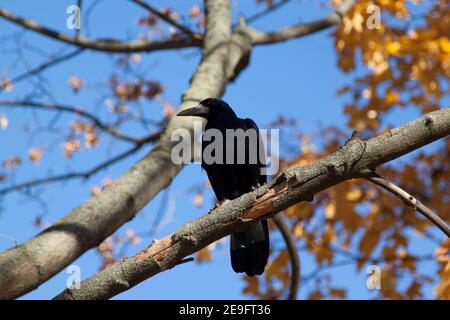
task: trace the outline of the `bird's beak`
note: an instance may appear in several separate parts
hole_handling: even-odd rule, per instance
[[[208,118],[209,112],[209,108],[206,107],[201,105],[199,105],[188,109],[186,109],[178,113],[177,112],[177,116],[195,116],[199,117]]]

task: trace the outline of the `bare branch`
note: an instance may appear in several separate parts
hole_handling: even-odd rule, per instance
[[[159,137],[161,133],[155,133],[148,136],[142,138],[138,138],[122,134],[113,128],[103,123],[99,118],[92,114],[79,108],[69,106],[52,104],[48,104],[39,102],[29,101],[18,101],[0,100],[0,107],[35,108],[33,109],[48,110],[59,111],[63,112],[76,114],[89,120],[97,127],[103,131],[110,134],[115,137],[122,140],[134,143],[140,145],[151,142],[156,141]]]
[[[135,146],[105,161],[86,171],[72,172],[67,173],[53,176],[45,178],[37,179],[22,183],[14,185],[0,189],[0,195],[4,195],[11,192],[29,188],[34,187],[40,185],[48,184],[56,182],[64,181],[77,178],[85,179],[85,180],[89,178],[98,172],[127,157],[131,155],[139,150],[143,147],[143,144],[136,144]]]
[[[258,12],[250,16],[245,18],[245,23],[250,24],[259,19],[264,17],[273,12],[279,9],[291,1],[292,0],[279,0],[279,1],[271,6],[266,6],[268,7],[263,10]]]
[[[0,16],[7,20],[25,28],[54,39],[63,42],[80,47],[95,50],[109,52],[145,52],[192,47],[201,47],[202,41],[198,39],[190,37],[188,38],[164,40],[160,41],[154,41],[138,40],[130,42],[126,42],[116,39],[107,39],[91,40],[80,36],[78,37],[73,37],[42,26],[36,23],[31,20],[27,20],[17,16],[4,9],[0,9]]]
[[[300,286],[300,260],[295,241],[288,227],[280,215],[276,215],[272,217],[272,219],[278,228],[286,244],[287,249],[289,256],[291,264],[291,273],[289,293],[287,299],[290,300],[296,300],[298,291]]]
[[[302,37],[322,30],[338,24],[341,22],[341,18],[345,15],[355,2],[354,0],[345,0],[342,4],[336,11],[321,19],[308,23],[294,25],[272,32],[261,32],[249,27],[249,31],[254,45],[269,44],[285,41],[296,38]]]
[[[290,168],[274,181],[236,199],[226,202],[207,214],[187,223],[171,234],[158,241],[154,241],[151,245],[132,257],[119,261],[80,283],[80,289],[66,290],[55,299],[108,299],[177,264],[180,260],[222,237],[242,230],[249,224],[259,220],[268,218],[298,202],[311,200],[316,193],[349,179],[359,177],[362,171],[373,168],[450,134],[450,107],[427,114],[416,120],[388,131],[367,141],[352,139],[336,152],[312,164]]]
[[[16,238],[15,238],[11,236],[5,235],[7,234],[1,234],[0,232],[0,237],[5,238],[13,242],[14,243],[14,247],[17,247],[18,243],[17,245],[17,241]]]
[[[141,0],[130,0],[133,2],[139,5],[160,18],[165,21],[169,24],[175,27],[184,33],[192,37],[193,38],[201,40],[203,36],[199,34],[196,34],[187,27],[179,23],[168,15],[162,13],[158,10],[145,2]]]
[[[373,171],[369,171],[364,177],[368,180],[390,192],[399,198],[407,205],[418,211],[424,215],[429,221],[435,225],[440,229],[450,238],[450,228],[445,221],[441,219],[438,215],[413,196],[398,186],[391,182],[383,178]]]
[[[83,49],[85,48],[78,48],[73,51],[64,55],[50,59],[49,61],[42,63],[42,64],[11,79],[12,84],[16,84],[21,81],[26,79],[31,76],[36,75],[40,73],[48,68],[60,63],[68,60],[76,56],[85,50]],[[3,87],[0,87],[0,92],[4,90]]]

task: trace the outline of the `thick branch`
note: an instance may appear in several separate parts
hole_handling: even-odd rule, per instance
[[[171,159],[171,151],[174,144],[171,140],[172,132],[179,128],[186,128],[193,131],[193,121],[179,117],[173,117],[159,140],[148,154],[123,175],[109,185],[101,192],[72,211],[55,224],[24,244],[0,254],[0,299],[11,299],[30,291],[64,268],[72,261],[91,248],[96,246],[130,219],[160,191],[166,187],[183,166],[174,164]],[[221,97],[227,84],[234,74],[236,64],[247,51],[249,38],[239,35],[230,36],[230,14],[228,0],[206,0],[206,31],[202,59],[190,82],[190,87],[183,95],[179,110],[187,108],[207,97]]]
[[[254,221],[267,218],[301,201],[311,201],[315,194],[348,179],[360,177],[361,173],[394,159],[450,134],[450,108],[446,108],[428,114],[414,121],[388,131],[367,141],[352,139],[338,151],[312,164],[291,168],[269,184],[261,187],[234,200],[227,202],[210,212],[182,226],[175,232],[154,243],[134,256],[122,260],[81,282],[79,290],[66,290],[55,298],[60,299],[107,299],[134,286],[148,278],[177,264],[180,260],[222,237],[241,230]]]
[[[201,47],[202,41],[193,37],[178,39],[174,39],[158,41],[139,40],[130,42],[125,42],[116,39],[92,40],[80,36],[78,37],[74,37],[63,34],[56,31],[42,26],[32,21],[16,16],[8,11],[0,8],[0,16],[7,20],[25,28],[54,39],[63,42],[80,47],[95,50],[109,52],[149,52],[151,51],[184,48],[189,47]]]
[[[383,178],[377,174],[373,172],[369,172],[365,177],[366,179],[383,188],[390,192],[402,200],[406,205],[410,206],[424,215],[426,218],[440,229],[450,238],[450,228],[445,221],[441,219],[438,215],[413,196],[398,186],[391,182]]]
[[[300,284],[300,260],[298,252],[296,245],[295,240],[283,218],[279,215],[274,215],[272,219],[281,233],[284,240],[285,241],[291,264],[291,272],[289,292],[287,299],[290,300],[296,300]]]
[[[284,41],[308,35],[322,30],[338,24],[341,22],[341,18],[345,15],[355,2],[354,0],[345,0],[342,4],[336,11],[321,19],[308,23],[294,25],[272,32],[261,32],[251,28],[249,28],[253,43],[256,45],[265,44],[270,44]]]

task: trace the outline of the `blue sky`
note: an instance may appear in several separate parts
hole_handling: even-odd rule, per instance
[[[252,117],[261,127],[282,114],[297,119],[302,130],[308,133],[316,132],[323,125],[345,126],[346,119],[342,115],[343,99],[336,96],[336,89],[351,81],[352,75],[345,75],[337,69],[332,39],[329,30],[308,37],[280,44],[255,48],[250,65],[235,82],[228,86],[224,99],[232,106],[240,117]],[[119,295],[115,299],[205,299],[250,298],[241,294],[244,283],[230,268],[227,242],[214,251],[214,260],[210,263],[188,263],[158,275]],[[40,231],[33,225],[36,214],[45,213],[44,220],[52,223],[89,198],[91,186],[100,184],[105,177],[117,178],[147,152],[148,148],[101,172],[86,182],[74,180],[37,189],[46,206],[19,194],[11,194],[1,200],[0,233],[14,237],[20,244]],[[56,101],[73,105],[81,105],[93,112],[104,91],[99,85],[107,80],[116,67],[112,59],[105,54],[86,50],[77,57],[45,72],[44,77]],[[144,54],[141,64],[142,68],[147,68],[149,78],[160,79],[165,87],[164,98],[175,105],[179,103],[182,94],[200,57],[197,49]],[[46,153],[38,166],[27,161],[14,177],[19,182],[53,173],[87,169],[110,156],[125,149],[125,143],[112,143],[105,137],[99,147],[74,155],[73,162],[63,158],[59,143]],[[90,38],[112,37],[127,39],[144,30],[135,24],[136,19],[146,13],[142,9],[126,1],[102,1],[90,17]],[[207,177],[198,165],[189,165],[176,177],[169,191],[174,216],[171,223],[155,234],[157,239],[173,231],[181,224],[206,212],[213,200],[213,195],[208,193],[204,207],[198,208],[192,204],[193,193],[189,189],[194,183],[203,183]],[[0,109],[0,114],[8,117],[10,124],[7,130],[0,130],[0,161],[13,153],[25,158],[28,148],[38,145],[51,145],[56,136],[48,133],[26,135],[24,128],[36,128],[35,113],[27,110],[15,112]],[[39,1],[2,1],[2,6],[15,13],[66,33],[73,32],[65,28],[67,6],[77,1]],[[257,28],[269,30],[300,21],[308,21],[322,16],[330,12],[315,1],[293,1],[280,10],[254,24]],[[366,275],[364,271],[356,275],[353,266],[333,270],[335,286],[350,287],[349,298],[364,298],[371,297],[366,288]],[[119,231],[131,228],[139,232],[148,232],[160,204],[161,193],[144,208],[138,216]],[[34,291],[26,295],[24,299],[45,299],[53,297],[63,289],[68,275],[64,270]],[[12,68],[17,57],[8,50],[13,46],[6,38],[2,38],[0,57],[0,76],[13,77],[23,71],[20,66]],[[92,249],[73,263],[81,267],[83,280],[99,270],[100,258]],[[67,52],[73,49],[27,31],[22,43],[30,43],[48,52],[64,48]],[[15,99],[29,93],[32,86],[29,82],[21,82],[10,93],[0,92],[0,99]],[[418,115],[412,109],[394,113],[389,119],[390,124],[400,124],[413,119]],[[198,1],[151,1],[158,7],[171,5],[184,13]],[[75,96],[66,80],[73,74],[87,81],[88,87]],[[0,38],[21,29],[0,19]],[[263,7],[254,5],[254,1],[240,1],[239,10],[249,14]],[[435,248],[434,244],[417,240],[420,251],[431,253]],[[141,244],[129,248],[127,255],[133,254],[147,245],[150,239],[144,238]],[[302,269],[311,272],[314,264],[309,257],[302,257]],[[37,65],[43,58],[30,52],[26,57],[31,65]],[[49,112],[38,115],[39,123],[47,123],[55,115]],[[0,252],[12,246],[11,241],[0,237]],[[160,112],[157,102],[144,103],[146,108],[153,108],[156,115]],[[129,133],[144,134],[142,127],[127,128]],[[64,116],[58,121],[62,124],[70,120],[72,116]],[[431,287],[426,290],[431,298]]]

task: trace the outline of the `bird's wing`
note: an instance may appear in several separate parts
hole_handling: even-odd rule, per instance
[[[265,159],[264,144],[257,125],[252,119],[246,117],[245,122],[248,129],[253,129],[257,132],[258,136],[257,145],[257,151],[258,153],[257,158],[258,160],[256,165],[252,165],[251,168],[252,179],[254,179],[254,185],[260,184],[261,185],[267,183],[267,176],[262,174],[261,170],[265,167],[266,164]]]

